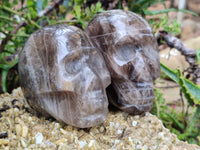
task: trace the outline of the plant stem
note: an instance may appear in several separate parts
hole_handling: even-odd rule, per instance
[[[12,10],[12,9],[5,6],[0,6],[0,9],[2,9],[6,11],[17,15],[20,16],[20,15],[21,14],[16,11]]]
[[[2,81],[2,89],[4,93],[7,92],[6,83],[6,79],[8,72],[8,70],[2,70],[1,74],[2,73],[1,79]]]
[[[36,22],[31,19],[30,15],[26,15],[28,16],[26,17],[29,23],[34,26],[38,28],[39,30],[40,27]]]
[[[2,50],[3,52],[5,46],[7,42],[11,40],[12,36],[12,35],[16,34],[18,30],[22,27],[27,25],[27,23],[25,22],[23,22],[19,24],[15,29],[11,31],[7,34],[6,38],[3,39],[0,46],[0,53],[2,53]]]
[[[7,18],[9,17],[1,16],[0,15],[0,19],[3,19],[8,21],[13,22],[13,19]]]

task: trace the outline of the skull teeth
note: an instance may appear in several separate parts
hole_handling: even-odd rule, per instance
[[[147,87],[145,88],[126,89],[126,90],[124,89],[120,91],[119,98],[123,103],[131,104],[135,104],[140,105],[145,104],[152,103],[152,101],[154,98],[154,93],[153,88]]]

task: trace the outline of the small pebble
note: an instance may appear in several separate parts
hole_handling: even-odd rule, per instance
[[[60,139],[53,143],[56,145],[59,145],[63,143],[66,143],[67,141],[67,139],[63,138],[61,139]]]
[[[122,134],[123,131],[119,129],[117,130],[117,134]]]
[[[151,114],[149,112],[145,112],[145,116],[150,116]]]
[[[22,129],[22,137],[26,137],[28,133],[28,127],[27,126],[23,126]]]
[[[5,139],[0,139],[0,145],[7,145],[9,142],[9,140]]]
[[[13,108],[21,109],[20,108],[18,105],[14,105]]]
[[[22,137],[21,141],[21,145],[25,148],[27,147],[27,143],[26,142]]]
[[[42,144],[43,140],[43,136],[42,133],[38,132],[35,137],[36,139],[36,144]]]
[[[132,126],[136,127],[137,125],[137,121],[133,121],[132,124]]]
[[[17,112],[15,113],[19,112],[19,109],[18,108],[14,108],[14,112]]]
[[[79,141],[80,147],[81,148],[82,148],[88,143],[85,141]]]
[[[8,137],[8,133],[5,131],[0,133],[0,138],[7,138]]]
[[[20,124],[16,124],[15,127],[16,134],[17,136],[21,136],[21,133],[22,129]]]
[[[135,115],[134,117],[135,119],[139,119],[141,117],[139,115]]]
[[[3,108],[0,108],[0,112],[3,112],[9,109],[10,109],[10,107],[6,105],[3,105]]]
[[[138,150],[141,148],[141,145],[137,145],[136,148]]]
[[[13,99],[11,103],[13,104],[11,105],[15,105],[15,104],[18,100],[17,99]]]
[[[101,133],[104,131],[104,127],[102,125],[99,130]]]
[[[90,140],[89,145],[88,143],[88,147],[92,147],[93,144],[94,146],[95,140]]]
[[[113,144],[112,148],[115,148],[118,143],[120,143],[120,140],[115,140],[114,145]]]

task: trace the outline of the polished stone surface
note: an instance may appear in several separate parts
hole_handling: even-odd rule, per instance
[[[102,56],[91,43],[86,34],[81,30],[74,26],[62,25],[52,25],[40,29],[31,35],[27,41],[20,55],[19,62],[19,74],[21,86],[25,97],[31,107],[46,116],[53,116],[54,118],[67,124],[82,128],[91,127],[99,124],[106,120],[108,112],[108,102],[105,89],[110,83],[110,76]]]
[[[90,22],[86,28],[86,33],[89,35],[95,46],[103,55],[107,66],[111,74],[112,83],[107,89],[107,94],[109,98],[110,103],[116,107],[122,110],[131,114],[140,114],[151,109],[153,105],[154,94],[153,87],[153,81],[159,77],[160,67],[158,49],[157,43],[153,33],[149,25],[143,18],[136,14],[128,11],[116,10],[109,10],[111,11],[106,11],[98,15]]]

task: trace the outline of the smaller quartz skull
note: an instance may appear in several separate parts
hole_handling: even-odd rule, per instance
[[[19,75],[22,89],[25,97],[30,106],[47,117],[49,115],[60,121],[64,122],[67,124],[82,128],[91,127],[99,124],[106,120],[108,112],[108,102],[105,89],[110,83],[110,76],[102,56],[94,47],[85,33],[76,27],[65,25],[52,25],[40,29],[31,35],[27,41],[20,55],[19,62]]]
[[[109,10],[111,11],[106,11],[98,15],[90,22],[86,28],[86,32],[90,37],[94,44],[103,55],[107,66],[110,72],[111,76],[111,85],[107,89],[107,94],[109,98],[110,103],[124,111],[133,114],[140,114],[151,109],[153,105],[154,94],[153,87],[153,82],[159,75],[160,71],[160,67],[158,49],[157,43],[152,31],[149,25],[143,18],[136,14],[128,11],[116,10]]]

